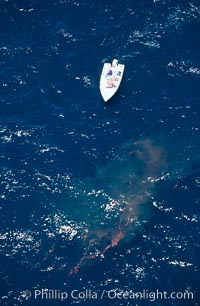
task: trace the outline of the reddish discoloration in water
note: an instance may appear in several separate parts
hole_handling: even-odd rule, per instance
[[[137,186],[134,185],[135,181],[133,180],[130,172],[128,172],[128,178],[124,177],[120,172],[117,183],[120,182],[121,177],[127,185],[130,201],[125,203],[125,207],[122,206],[117,224],[112,228],[97,229],[92,231],[88,231],[84,236],[83,239],[85,247],[85,251],[77,264],[73,267],[69,273],[70,276],[78,272],[80,268],[84,263],[85,261],[98,258],[102,259],[104,254],[112,248],[117,247],[122,240],[127,237],[130,232],[134,231],[135,228],[134,221],[135,216],[139,214],[140,206],[146,202],[149,196],[149,190],[152,189],[152,181],[157,178],[160,173],[160,170],[165,163],[166,159],[165,151],[160,147],[155,145],[149,140],[143,140],[134,143],[130,146],[126,156],[134,162],[138,161],[141,165],[142,170],[138,179]],[[138,196],[130,197],[132,185],[136,188],[138,187]]]

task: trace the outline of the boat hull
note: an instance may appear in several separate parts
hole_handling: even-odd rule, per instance
[[[105,102],[106,102],[112,98],[117,91],[119,87],[122,80],[123,75],[125,66],[123,64],[119,64],[114,67],[109,63],[105,63],[102,70],[100,81],[100,91],[103,98]]]

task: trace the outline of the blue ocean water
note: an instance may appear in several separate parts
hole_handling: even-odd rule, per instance
[[[143,0],[105,1],[73,0],[31,1],[2,0],[0,4],[1,43],[0,50],[0,90],[1,94],[0,129],[1,142],[0,177],[1,200],[0,209],[1,220],[0,233],[0,293],[2,306],[27,305],[169,305],[199,305],[199,234],[200,145],[199,130],[200,126],[199,103],[200,57],[199,53],[200,9],[199,0]],[[111,62],[114,57],[125,65],[125,73],[120,89],[109,103],[104,104],[99,91],[99,79],[104,62]],[[176,298],[166,298],[160,294],[154,299],[148,292],[179,292]],[[144,294],[134,298],[114,294],[134,291]],[[194,298],[183,298],[183,293],[192,292]],[[89,295],[88,290],[92,290],[94,298]],[[63,291],[65,300],[60,298]]]

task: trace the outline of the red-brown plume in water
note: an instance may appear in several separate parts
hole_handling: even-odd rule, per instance
[[[73,267],[69,273],[69,276],[78,272],[83,263],[90,259],[103,258],[104,254],[110,249],[117,246],[120,241],[127,239],[130,233],[133,233],[136,227],[136,221],[139,215],[141,215],[142,211],[141,206],[151,197],[154,184],[155,181],[158,180],[162,169],[166,162],[166,153],[161,147],[156,145],[150,140],[142,140],[131,144],[127,144],[110,164],[104,168],[99,170],[97,174],[97,181],[103,181],[108,184],[109,193],[113,200],[112,205],[118,205],[118,214],[117,219],[112,226],[104,224],[102,228],[98,227],[91,230],[87,230],[83,238],[84,242],[85,250],[78,263]]]

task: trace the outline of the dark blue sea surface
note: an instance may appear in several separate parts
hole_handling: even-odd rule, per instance
[[[0,306],[37,305],[126,305],[141,306],[184,305],[189,306],[200,305],[200,269],[199,265],[200,245],[200,139],[199,135],[200,127],[200,4],[199,0],[118,0],[114,1],[64,0],[18,0],[0,0],[0,104],[0,134],[1,140],[0,163]],[[111,62],[114,57],[125,65],[125,73],[119,90],[107,104],[103,102],[99,89],[99,79],[104,62]]]

